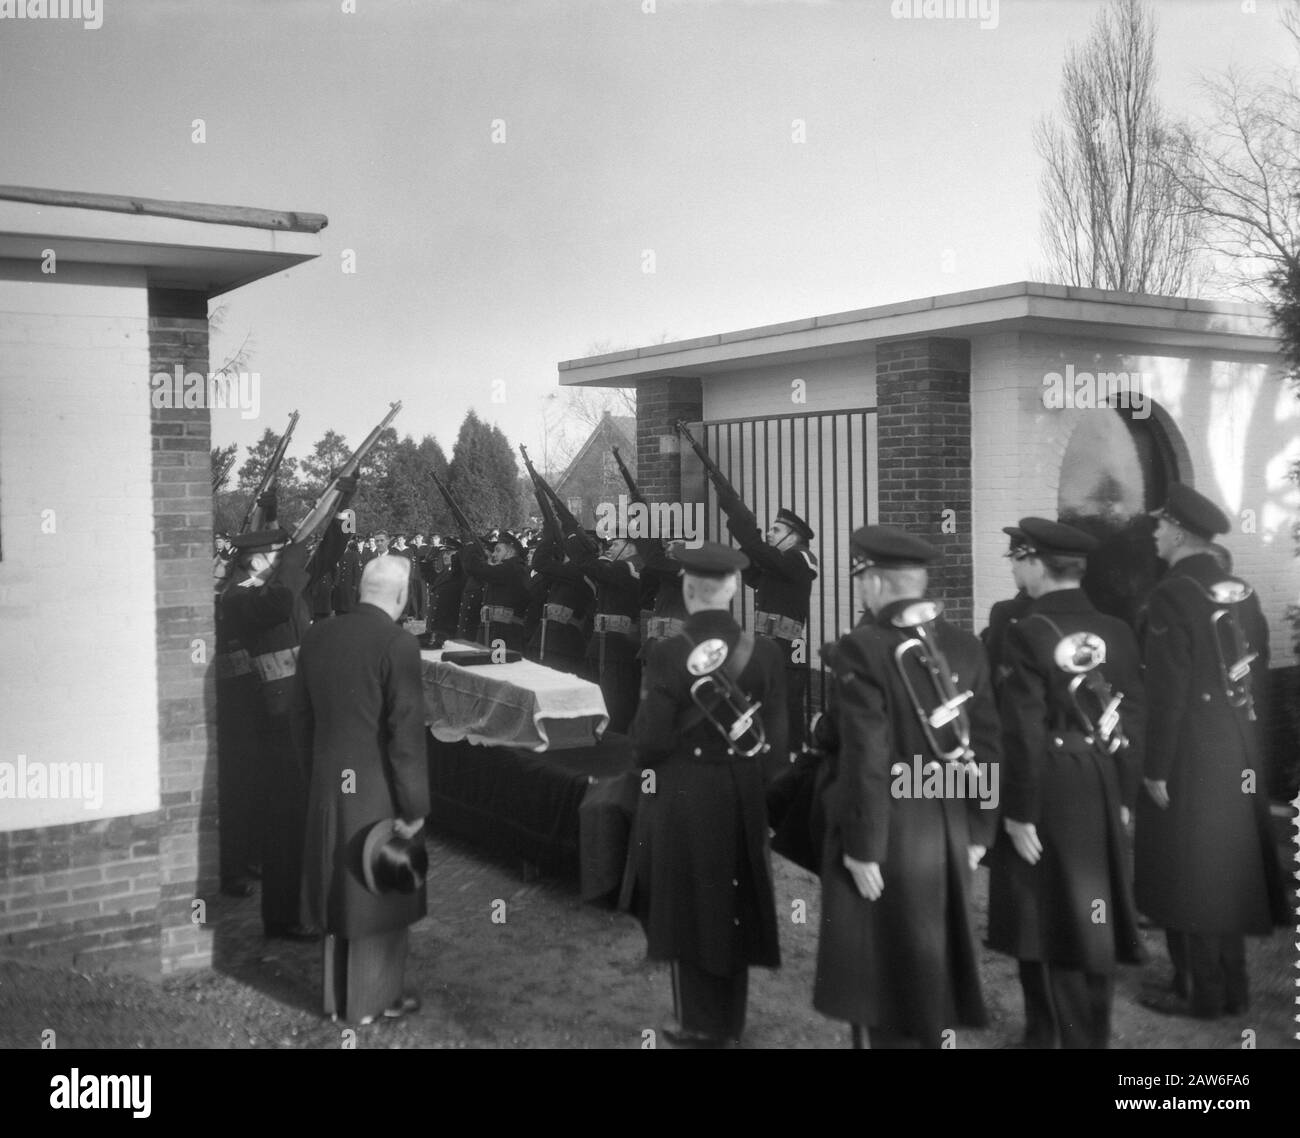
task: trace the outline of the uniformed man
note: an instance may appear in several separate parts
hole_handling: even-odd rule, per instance
[[[491,555],[487,557],[478,545],[470,544],[462,552],[466,572],[482,580],[483,590],[480,617],[480,643],[491,648],[499,639],[507,650],[522,652],[525,644],[524,621],[529,599],[528,574],[522,545],[512,533],[502,528],[495,540]]]
[[[726,513],[728,529],[751,562],[743,577],[746,585],[754,589],[755,632],[774,640],[786,661],[786,682],[791,749],[796,752],[804,745],[806,720],[805,701],[809,672],[807,634],[811,588],[818,575],[817,560],[808,547],[815,534],[808,524],[791,510],[781,507],[764,535],[760,533],[754,514],[729,487],[718,487],[718,505]]]
[[[641,583],[637,551],[632,541],[625,537],[613,537],[599,555],[586,543],[569,541],[569,551],[579,568],[597,587],[593,628],[586,656],[589,673],[599,684],[610,716],[609,731],[626,732],[638,706],[641,666],[638,656],[640,637],[638,623]]]
[[[680,539],[661,540],[655,539],[642,543],[644,562],[641,577],[643,584],[640,605],[642,652],[643,662],[650,643],[679,633],[687,615],[682,595],[681,566],[676,554],[686,547]]]
[[[981,635],[989,661],[992,680],[996,692],[1005,676],[1002,664],[1002,652],[1006,630],[1023,616],[1032,602],[1023,582],[1023,562],[1019,552],[1026,547],[1027,539],[1019,527],[1003,527],[1003,532],[1009,536],[1009,548],[1005,556],[1010,559],[1013,580],[1017,587],[1017,594],[1012,598],[995,602],[991,608],[988,623]]]
[[[428,612],[426,619],[426,636],[430,638],[440,636],[445,640],[456,636],[462,596],[466,581],[459,555],[459,540],[449,536],[446,546],[436,547],[426,566],[426,571],[430,574]]]
[[[258,681],[258,764],[263,808],[262,883],[262,919],[267,937],[312,938],[317,933],[299,924],[299,900],[307,788],[290,736],[290,699],[300,642],[311,622],[309,600],[314,582],[334,564],[347,541],[338,516],[330,524],[309,563],[306,544],[291,541],[288,532],[279,528],[248,532],[233,539],[245,577],[222,594],[222,617],[249,655],[249,663]],[[342,495],[337,506],[341,514],[357,489],[355,477],[338,481]]]
[[[1148,695],[1148,724],[1144,784],[1136,819],[1135,884],[1138,908],[1166,931],[1173,971],[1174,998],[1158,997],[1149,1002],[1159,1010],[1210,1018],[1245,1011],[1249,1004],[1244,935],[1265,935],[1288,918],[1288,907],[1271,830],[1254,704],[1267,681],[1268,630],[1257,599],[1245,582],[1224,573],[1210,550],[1213,535],[1229,531],[1229,520],[1213,502],[1182,483],[1171,485],[1154,534],[1156,553],[1170,568],[1150,596],[1143,643]]]
[[[463,577],[457,621],[456,639],[466,642],[477,642],[481,634],[483,599],[486,582],[473,569],[473,565],[484,565],[488,554],[473,559],[473,563],[466,558],[466,551],[477,544],[469,535],[462,546],[457,560]],[[491,546],[489,537],[480,538],[489,550]]]
[[[585,668],[586,644],[591,613],[595,598],[594,592],[583,571],[573,559],[567,556],[559,535],[547,528],[532,555],[531,568],[539,580],[541,605],[536,628],[530,635],[528,657],[544,665],[576,675]],[[578,534],[572,543],[579,546],[585,545]]]
[[[1037,1048],[1105,1048],[1109,1041],[1116,962],[1140,963],[1142,954],[1123,831],[1135,797],[1143,743],[1145,701],[1138,644],[1127,623],[1097,611],[1081,588],[1088,553],[1098,546],[1095,538],[1070,526],[1031,516],[1020,521],[1012,554],[1017,581],[1031,599],[1026,611],[1005,630],[999,702],[1003,728],[1002,829],[990,854],[989,947],[1018,959],[1026,1020],[1025,1044]]]
[[[742,631],[728,611],[748,558],[738,551],[709,542],[677,554],[683,569],[683,595],[688,614],[681,633],[653,644],[646,657],[640,705],[630,732],[643,770],[632,849],[631,902],[645,929],[650,959],[671,961],[678,1028],[664,1031],[671,1044],[689,1047],[726,1047],[740,1040],[745,1025],[749,966],[778,967],[780,962],[765,805],[764,756],[787,747],[783,661],[773,643]],[[689,690],[712,664],[716,678],[700,696],[716,717],[712,723]],[[713,707],[718,691],[734,690],[728,707]],[[761,731],[736,720],[749,709]]]
[[[854,600],[873,615],[839,641],[831,652],[832,691],[829,712],[835,744],[822,772],[820,800],[824,823],[821,924],[813,1004],[822,1014],[851,1023],[854,1045],[940,1047],[946,1029],[985,1024],[970,904],[971,873],[995,832],[1000,757],[999,726],[984,652],[975,637],[944,622],[935,603],[924,601],[928,566],[939,554],[929,543],[894,527],[866,526],[851,536]],[[946,724],[928,725],[944,704],[961,712]],[[914,643],[899,663],[894,653],[908,641]]]

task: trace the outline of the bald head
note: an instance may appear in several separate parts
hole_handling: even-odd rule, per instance
[[[405,558],[388,555],[374,557],[363,570],[360,588],[360,601],[384,609],[394,620],[405,607],[409,583],[410,563]]]

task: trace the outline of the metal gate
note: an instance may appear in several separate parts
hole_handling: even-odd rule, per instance
[[[875,407],[846,410],[704,421],[699,440],[755,514],[760,528],[764,532],[782,505],[792,509],[807,521],[816,535],[810,546],[819,563],[819,574],[811,592],[808,632],[808,660],[813,671],[808,690],[812,711],[824,706],[827,677],[819,656],[822,644],[838,639],[854,622],[852,591],[848,574],[850,533],[877,517]],[[683,499],[705,502],[705,538],[725,542],[731,540],[714,491],[693,451],[683,448]],[[752,622],[754,593],[746,588],[735,615],[747,628]]]

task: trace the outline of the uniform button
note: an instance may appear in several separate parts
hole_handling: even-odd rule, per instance
[[[735,926],[739,926],[740,924],[740,919],[738,918],[734,918],[733,922]]]
[[[732,883],[733,887],[738,887],[739,881],[738,883],[738,879],[733,879]]]
[[[1094,741],[1093,735],[1088,735],[1083,738],[1086,745],[1092,745]]]
[[[694,754],[696,757],[700,757],[702,753],[701,748],[694,748]]]
[[[1208,702],[1212,699],[1210,693],[1202,693],[1201,697],[1204,702]]]
[[[1060,737],[1054,737],[1053,740],[1054,745],[1059,746],[1063,745],[1063,739]]]
[[[729,746],[727,750],[728,755],[734,756],[736,753],[734,749]]]

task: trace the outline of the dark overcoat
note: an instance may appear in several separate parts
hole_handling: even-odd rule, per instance
[[[694,643],[720,636],[733,651],[742,631],[727,611],[702,611],[687,618],[683,634],[652,643],[646,656],[640,705],[630,731],[644,773],[633,834],[631,896],[623,897],[643,922],[650,959],[686,961],[715,976],[728,977],[751,965],[778,967],[780,960],[767,827],[763,752],[749,758],[730,754],[717,729],[703,722],[689,723],[691,677],[685,663]],[[772,644],[756,637],[751,657],[739,678],[740,689],[762,704],[760,713],[770,751],[782,755],[787,744],[782,660]],[[647,778],[653,776],[654,793],[644,793]]]
[[[1129,625],[1097,611],[1080,588],[1053,591],[1037,599],[1006,629],[1001,654],[1006,673],[998,694],[1003,731],[1002,817],[1033,824],[1044,849],[1041,859],[1032,866],[1018,854],[1003,827],[990,854],[989,947],[1023,960],[1043,961],[1096,974],[1112,973],[1117,963],[1143,960],[1120,806],[1133,804],[1141,765],[1145,726],[1145,699],[1139,650]],[[1099,667],[1113,694],[1122,694],[1121,721],[1131,746],[1112,756],[1091,743],[1068,689],[1074,676],[1055,665],[1054,652],[1062,637],[1081,631],[1092,632],[1105,642],[1106,661]],[[1088,695],[1079,696],[1081,709],[1095,721],[1097,713]]]
[[[969,845],[988,845],[996,828],[996,803],[988,792],[988,810],[970,784],[964,797],[905,797],[894,792],[896,763],[911,771],[915,755],[925,764],[935,759],[894,659],[894,650],[907,636],[889,622],[909,601],[886,605],[871,622],[864,622],[839,641],[832,652],[831,714],[839,748],[822,770],[821,800],[825,833],[822,873],[822,914],[813,1007],[833,1018],[916,1037],[937,1024],[983,1026],[986,1016],[979,978],[970,896]],[[957,690],[975,693],[967,703],[971,743],[978,763],[1000,762],[999,727],[984,650],[975,637],[938,619],[933,634],[956,677]],[[885,887],[877,901],[862,898],[842,861],[845,854],[856,860],[879,863]],[[929,682],[919,665],[907,664],[917,690],[926,693]]]
[[[1145,791],[1139,796],[1135,840],[1135,886],[1138,908],[1160,927],[1207,935],[1264,934],[1288,919],[1288,909],[1270,823],[1257,723],[1227,700],[1212,636],[1213,605],[1204,590],[1227,577],[1211,554],[1198,554],[1176,562],[1150,596],[1143,647],[1149,700],[1145,778],[1168,783],[1169,808],[1161,810]],[[1252,667],[1252,688],[1257,695],[1267,687],[1268,629],[1255,595],[1238,605],[1239,624],[1257,658]]]
[[[363,602],[355,611],[313,626],[303,638],[295,679],[292,718],[293,739],[310,777],[302,881],[302,923],[348,939],[393,932],[421,918],[426,912],[425,893],[375,895],[366,890],[361,874],[361,845],[370,826],[386,818],[423,819],[430,810],[421,670],[418,642],[377,607]]]

